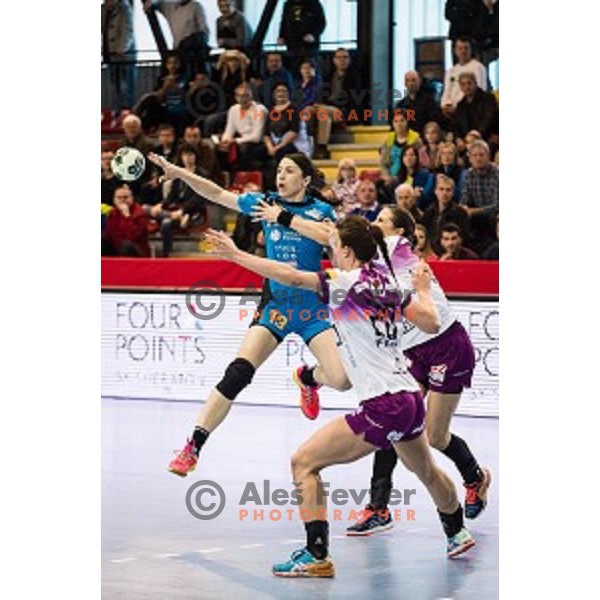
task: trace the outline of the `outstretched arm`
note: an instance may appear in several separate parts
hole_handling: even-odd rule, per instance
[[[148,158],[150,161],[163,169],[167,179],[181,179],[193,189],[198,194],[217,204],[225,207],[231,210],[240,211],[237,200],[237,195],[222,188],[215,183],[194,173],[192,173],[183,168],[172,164],[163,157],[153,153],[149,153]]]
[[[438,333],[441,325],[439,313],[433,302],[430,292],[432,272],[429,266],[423,260],[413,273],[413,285],[417,293],[418,299],[412,299],[405,311],[405,315],[408,320],[413,323],[420,329],[426,333],[433,334]]]
[[[301,271],[288,264],[256,256],[240,250],[229,236],[222,232],[210,229],[205,233],[206,237],[215,247],[215,253],[258,274],[288,286],[302,288],[321,293],[321,285],[318,275],[312,272]]]
[[[329,239],[336,226],[331,222],[321,222],[305,219],[297,215],[293,215],[288,226],[302,235],[315,241],[325,246],[329,246]],[[264,201],[260,200],[250,215],[257,220],[264,220],[271,223],[280,222],[281,213],[288,212],[277,205],[271,205]]]

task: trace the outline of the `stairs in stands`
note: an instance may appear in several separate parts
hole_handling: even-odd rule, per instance
[[[330,160],[313,160],[315,166],[325,174],[326,179],[329,183],[333,182],[337,173],[338,162],[343,158],[351,158],[355,161],[359,173],[364,169],[379,169],[379,149],[390,129],[388,125],[380,126],[367,126],[362,125],[349,127],[347,132],[332,135],[328,149],[330,153]]]

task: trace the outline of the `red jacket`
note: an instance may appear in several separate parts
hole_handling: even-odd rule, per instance
[[[128,240],[137,245],[145,256],[150,256],[150,249],[147,230],[148,218],[142,206],[134,201],[130,208],[130,217],[124,217],[122,213],[115,205],[108,216],[104,236],[118,250],[123,240]]]

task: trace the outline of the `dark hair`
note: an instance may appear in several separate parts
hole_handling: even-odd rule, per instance
[[[440,235],[444,233],[458,233],[461,238],[463,237],[462,232],[459,226],[454,223],[448,222],[450,223],[447,223],[441,228]]]
[[[415,230],[415,221],[412,215],[407,211],[398,206],[393,205],[383,206],[392,212],[392,223],[396,229],[403,229],[404,233],[401,235],[408,240],[413,248],[416,243]]]
[[[400,183],[404,183],[408,176],[408,169],[404,163],[404,158],[407,151],[412,149],[414,151],[416,158],[416,162],[414,168],[414,173],[417,173],[420,169],[419,153],[415,145],[411,144],[406,146],[403,151],[401,159],[401,167],[398,174],[398,180]]]
[[[285,156],[284,158],[288,159],[295,163],[301,170],[304,177],[308,176],[312,178],[315,174],[315,168],[312,162],[305,154],[301,153],[292,153]]]
[[[316,62],[314,59],[310,58],[305,58],[301,60],[300,66],[304,65],[305,64],[309,64],[311,67],[316,69]]]
[[[469,43],[472,49],[473,45],[471,40],[468,36],[464,35],[461,35],[455,38],[453,45],[453,48],[456,47],[457,42]]]
[[[173,125],[167,123],[163,123],[158,126],[157,132],[159,133],[162,131],[171,131],[175,134],[175,129]]]
[[[197,148],[191,144],[183,143],[179,148],[177,154],[177,162],[181,163],[182,159],[182,156],[184,153],[189,154],[194,154],[196,158],[196,163],[198,163],[200,158],[199,152]]]
[[[390,129],[394,131],[394,124],[393,124],[395,119],[398,115],[402,115],[407,122],[409,123],[408,127],[410,128],[410,123],[408,119],[408,114],[407,109],[401,108],[396,108],[392,113],[392,115],[389,121]]]
[[[393,272],[386,243],[385,242],[383,232],[378,226],[374,225],[365,218],[357,215],[351,215],[339,221],[336,225],[342,245],[352,249],[357,259],[364,263],[373,259],[377,254],[377,250],[379,249],[389,269]]]

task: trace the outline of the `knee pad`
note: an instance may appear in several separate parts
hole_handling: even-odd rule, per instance
[[[229,400],[233,401],[242,390],[251,383],[255,370],[254,366],[247,360],[243,358],[237,358],[229,364],[221,381],[217,384],[216,389]]]

